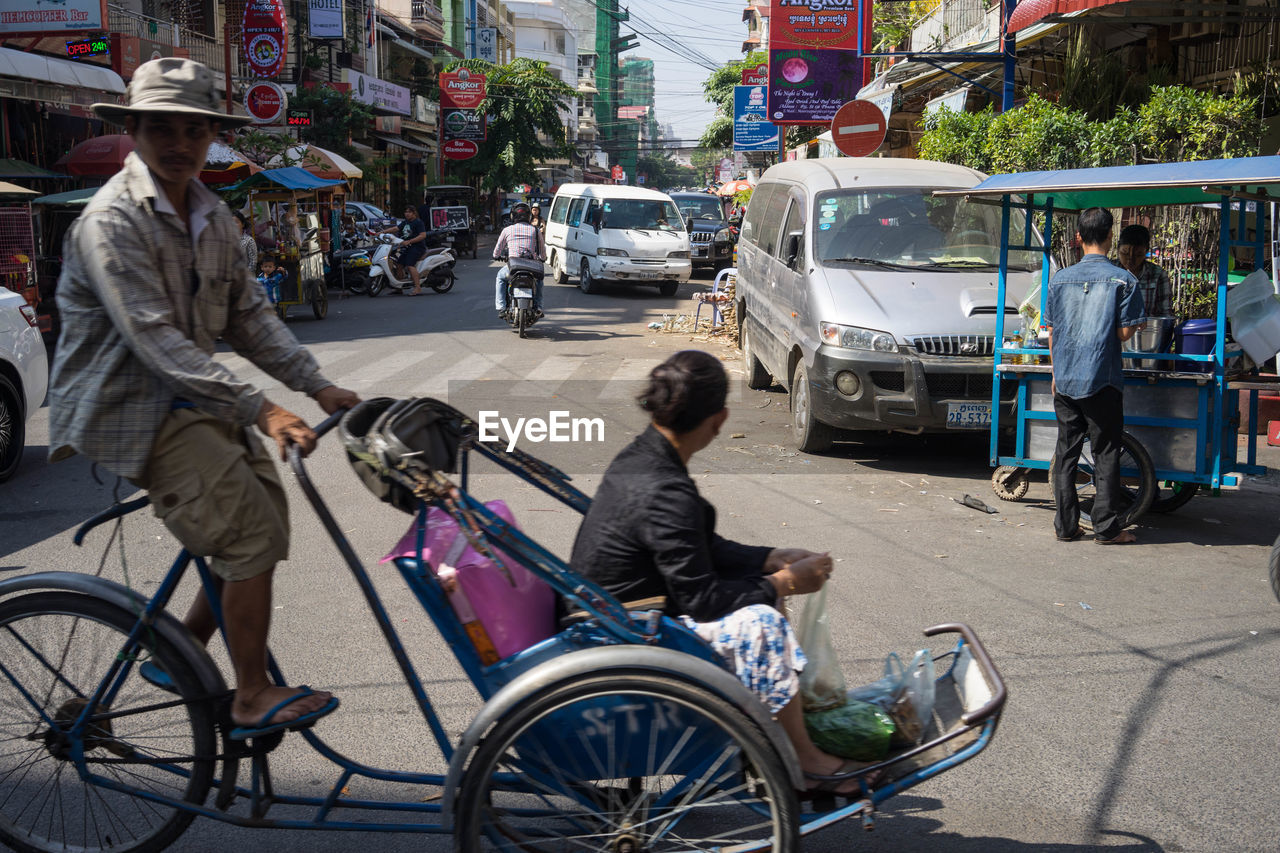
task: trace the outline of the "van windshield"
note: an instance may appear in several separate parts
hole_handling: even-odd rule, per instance
[[[600,227],[608,229],[621,229],[683,231],[680,216],[674,204],[670,200],[655,199],[608,199],[603,202],[603,213]]]
[[[723,205],[717,198],[701,196],[694,196],[690,197],[678,197],[674,199],[682,214],[688,219],[721,222],[725,221]]]
[[[821,263],[830,267],[864,264],[915,269],[946,270],[986,269],[999,268],[1001,207],[976,203],[960,196],[934,197],[930,188],[879,188],[862,190],[837,190],[817,195],[813,221],[817,223],[814,235],[815,255]],[[1011,247],[1021,245],[1027,218],[1015,211],[1011,216],[1009,270],[1038,271],[1044,261],[1040,250],[1016,250]]]

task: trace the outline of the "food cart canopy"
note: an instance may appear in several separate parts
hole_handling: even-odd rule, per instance
[[[44,205],[85,207],[100,187],[90,187],[54,194],[42,196],[32,200],[31,204]]]
[[[346,182],[341,179],[327,179],[319,178],[298,166],[263,170],[224,190],[224,192],[252,189],[278,187],[291,190],[313,190],[342,185]]]
[[[1092,207],[1118,208],[1175,204],[1219,203],[1224,195],[1262,200],[1280,200],[1280,156],[1261,157],[1016,173],[991,176],[973,188],[935,191],[937,196],[960,195],[972,197],[1034,196],[1037,205],[1052,199],[1055,211],[1077,211]]]

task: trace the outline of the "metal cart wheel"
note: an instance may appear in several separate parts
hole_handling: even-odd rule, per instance
[[[756,723],[739,709],[706,688],[664,674],[607,670],[542,689],[515,706],[486,733],[468,764],[458,791],[455,820],[457,849],[465,853],[487,850],[562,850],[660,852],[754,847],[792,853],[799,850],[797,797],[778,752]]]
[[[995,494],[999,499],[1007,501],[1018,501],[1025,497],[1029,489],[1030,481],[1030,469],[1011,466],[999,466],[993,473],[991,480],[992,488]]]
[[[1119,509],[1119,519],[1121,527],[1126,527],[1134,523],[1151,508],[1157,489],[1154,466],[1147,451],[1133,436],[1126,432],[1122,435],[1120,460],[1123,508]],[[1076,486],[1080,501],[1081,517],[1090,523],[1095,487],[1090,446],[1087,438],[1081,456],[1076,478]],[[1056,494],[1054,478],[1056,456],[1050,461],[1049,478],[1051,494]]]
[[[315,319],[322,320],[327,316],[328,304],[327,290],[323,281],[313,280],[310,284],[310,302]]]
[[[152,803],[82,780],[74,762],[73,742],[66,734],[125,645],[138,615],[86,594],[47,591],[13,597],[0,604],[0,655],[10,688],[0,710],[0,842],[18,851],[159,851],[171,844],[193,820],[195,813]],[[140,632],[134,669],[112,701],[109,717],[90,723],[79,743],[90,772],[119,783],[198,805],[204,802],[212,783],[217,746],[214,701],[205,697],[195,670],[181,652],[152,630]],[[141,660],[158,667],[171,678],[178,697],[154,686],[138,675]]]
[[[1269,564],[1270,580],[1274,596],[1280,601],[1280,538],[1278,538],[1272,547]]]
[[[1170,513],[1175,511],[1190,501],[1199,491],[1199,484],[1179,481],[1167,481],[1162,484],[1157,483],[1157,492],[1150,508],[1151,512]]]

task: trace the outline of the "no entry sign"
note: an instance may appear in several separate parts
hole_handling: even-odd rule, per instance
[[[872,102],[860,100],[852,100],[843,105],[834,116],[831,129],[833,142],[842,153],[852,157],[866,156],[877,150],[884,141],[887,127],[883,111]]]

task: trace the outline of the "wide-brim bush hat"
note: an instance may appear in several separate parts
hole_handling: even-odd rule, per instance
[[[92,105],[93,112],[101,119],[116,124],[122,124],[127,116],[159,113],[204,116],[226,127],[238,127],[252,122],[251,117],[230,115],[220,109],[221,103],[217,95],[213,72],[203,64],[188,58],[176,57],[162,57],[138,66],[126,91],[126,104],[96,103]]]

